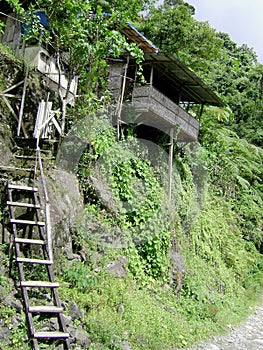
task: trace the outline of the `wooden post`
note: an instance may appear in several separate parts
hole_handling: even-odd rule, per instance
[[[3,99],[5,103],[9,109],[11,113],[15,118],[18,122],[18,119],[17,115],[13,109],[11,105],[5,96],[2,96]],[[22,128],[25,138],[28,138],[28,135],[25,128],[23,124],[23,121],[21,124]]]
[[[174,128],[171,128],[170,130],[170,134],[169,151],[169,160],[168,177],[168,200],[169,204],[171,204],[172,188],[172,176],[173,158],[174,138]]]
[[[49,258],[53,263],[52,239],[51,226],[50,207],[50,203],[48,195],[46,182],[44,173],[43,168],[41,157],[40,149],[37,142],[37,148],[36,153],[37,151],[37,156],[40,173],[40,177],[42,182],[44,198],[45,200],[45,208],[46,228],[46,235]],[[39,141],[39,138],[36,140]]]
[[[25,99],[26,93],[26,89],[28,73],[28,64],[26,67],[26,74],[25,76],[23,89],[21,101],[19,113],[18,123],[17,136],[20,136],[20,132],[22,121],[24,106]]]
[[[150,84],[152,87],[153,83],[153,65],[151,65],[150,79]]]
[[[122,86],[121,95],[119,106],[117,113],[117,140],[121,139],[120,138],[120,128],[121,114],[124,97],[125,90],[126,84],[127,72],[129,64],[129,59],[130,59],[129,55],[128,55],[123,78],[123,82]]]

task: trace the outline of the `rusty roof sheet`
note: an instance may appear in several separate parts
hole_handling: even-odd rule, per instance
[[[140,48],[145,52],[152,52],[154,53],[159,51],[158,47],[156,46],[141,33],[129,22],[127,22],[125,27],[122,28],[121,31],[126,37],[129,40],[135,43]]]

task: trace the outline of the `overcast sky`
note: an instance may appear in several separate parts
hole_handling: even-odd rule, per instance
[[[228,33],[233,41],[240,45],[245,44],[254,49],[260,62],[263,63],[263,0],[184,0],[195,7],[196,11],[195,19],[202,21],[208,21],[212,27],[219,31]]]

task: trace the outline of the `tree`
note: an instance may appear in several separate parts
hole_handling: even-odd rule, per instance
[[[218,33],[218,35],[223,41],[223,49],[224,53],[219,60],[216,61],[210,73],[210,85],[222,95],[234,114],[234,118],[230,126],[234,130],[242,137],[259,146],[262,146],[262,133],[261,120],[263,113],[263,108],[262,89],[261,84],[263,72],[263,65],[258,64],[256,55],[254,51],[246,45],[239,46],[231,40],[228,34],[224,33]]]
[[[157,8],[152,8],[146,17],[140,22],[140,28],[144,34],[156,44],[162,51],[170,53],[174,55],[186,63],[187,65],[198,73],[207,74],[210,70],[211,62],[217,59],[221,54],[221,48],[223,43],[221,39],[217,37],[215,30],[211,28],[207,22],[198,22],[193,17],[195,12],[195,8],[182,0],[163,1],[165,3]]]

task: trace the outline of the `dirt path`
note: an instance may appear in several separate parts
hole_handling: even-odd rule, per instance
[[[209,342],[203,343],[187,349],[185,350],[263,350],[263,304],[255,309],[253,313],[242,325],[232,329],[227,335],[221,336],[213,337]]]

